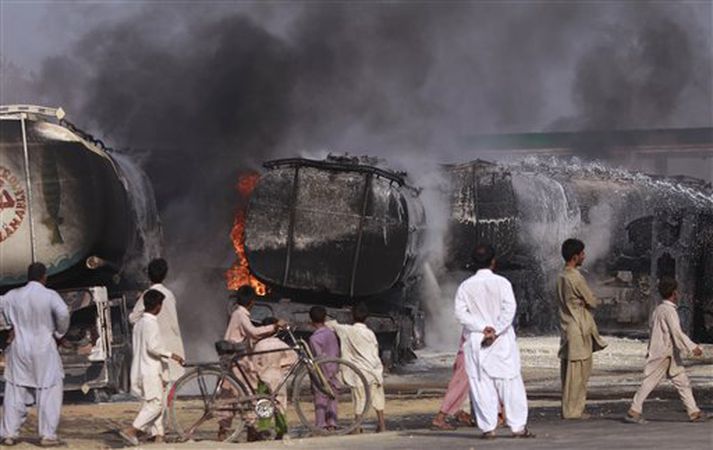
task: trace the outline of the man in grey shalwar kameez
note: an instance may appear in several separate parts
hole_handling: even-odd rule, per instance
[[[40,263],[32,263],[28,269],[28,282],[25,286],[10,291],[0,299],[0,306],[7,322],[12,326],[14,337],[6,349],[5,382],[3,414],[0,430],[4,445],[14,445],[27,415],[27,404],[35,401],[38,411],[38,426],[42,446],[53,446],[59,444],[56,431],[59,423],[63,396],[63,368],[56,342],[60,338],[68,331],[70,317],[68,307],[56,291],[44,287],[46,276],[46,267]]]

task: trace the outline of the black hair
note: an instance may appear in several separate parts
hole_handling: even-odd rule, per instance
[[[274,317],[267,317],[262,320],[261,325],[265,326],[268,325],[272,325],[278,322],[278,319]]]
[[[38,262],[34,262],[28,266],[27,275],[28,281],[41,281],[45,276],[47,271],[46,266],[42,263]]]
[[[471,266],[473,270],[478,270],[488,268],[490,267],[495,257],[495,250],[492,245],[484,244],[479,244],[475,246],[471,256],[472,258],[472,264]]]
[[[168,265],[165,259],[161,258],[158,258],[151,260],[148,266],[148,275],[151,282],[155,284],[163,282],[167,274],[168,270]]]
[[[154,289],[149,289],[151,290],[146,291],[143,296],[144,306],[144,311],[151,311],[155,308],[162,303],[165,297],[164,294],[159,291]]]
[[[663,299],[669,299],[677,289],[678,285],[677,281],[673,278],[669,276],[663,276],[659,282],[658,287],[658,291]]]
[[[236,300],[237,304],[246,307],[254,300],[256,295],[254,290],[251,286],[247,285],[243,285],[233,294],[233,298]]]
[[[326,318],[327,313],[325,308],[321,306],[313,306],[309,311],[310,320],[314,323],[324,323]]]
[[[369,315],[369,311],[367,306],[364,302],[360,302],[352,308],[352,313],[353,319],[355,323],[364,323]]]
[[[585,248],[585,244],[580,240],[571,238],[564,241],[561,248],[561,252],[563,259],[564,257],[565,262],[569,262],[575,256],[583,252]]]

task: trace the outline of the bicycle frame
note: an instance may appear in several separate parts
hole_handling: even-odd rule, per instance
[[[301,339],[298,340],[288,325],[285,329],[293,344],[289,349],[297,353],[298,359],[290,368],[279,384],[271,394],[270,398],[274,399],[277,393],[284,387],[288,380],[301,366],[306,364],[313,368],[319,378],[320,383],[329,391],[324,393],[329,396],[333,400],[336,396],[321,369],[315,362],[308,345]],[[288,349],[277,349],[255,352],[250,352],[240,356],[236,356],[232,358],[231,363],[233,366],[237,367],[250,390],[251,396],[245,400],[253,399],[257,395],[256,388],[252,386],[245,372],[238,362],[241,358],[250,357],[257,355],[286,351]]]
[[[320,366],[319,359],[315,359],[307,343],[302,339],[298,339],[290,328],[286,326],[285,330],[293,344],[279,349],[251,352],[240,355],[234,355],[227,361],[187,364],[188,368],[194,366],[194,370],[180,378],[170,389],[167,403],[173,405],[177,388],[185,377],[196,380],[200,396],[203,402],[203,414],[197,421],[180,432],[184,436],[192,436],[200,425],[215,417],[216,411],[231,412],[242,417],[245,413],[258,407],[261,400],[270,400],[274,406],[278,393],[285,387],[289,379],[293,376],[292,389],[293,400],[298,401],[302,388],[310,386],[333,400],[339,396]],[[269,394],[257,394],[257,387],[252,384],[245,370],[239,363],[241,358],[286,351],[294,351],[297,355],[297,359],[289,368],[275,389]],[[209,387],[204,376],[200,375],[204,371],[218,377],[215,385],[211,382]],[[309,385],[302,385],[306,374]],[[300,415],[300,420],[304,423],[304,418]],[[239,379],[238,373],[242,376],[243,380]]]

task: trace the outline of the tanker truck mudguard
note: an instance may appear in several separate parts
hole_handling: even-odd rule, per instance
[[[48,267],[48,287],[58,290],[71,309],[71,328],[59,345],[66,374],[64,390],[91,390],[103,398],[105,393],[127,391],[131,350],[126,301],[135,299],[139,286],[140,268],[146,265],[148,240],[160,242],[160,230],[153,194],[143,174],[126,156],[105,147],[103,142],[82,131],[66,120],[63,109],[26,105],[0,106],[0,295],[25,283],[27,266],[33,262],[42,262]],[[0,347],[4,347],[8,328],[4,325],[0,331]]]
[[[265,169],[249,199],[245,225],[245,251],[251,272],[269,287],[269,294],[257,303],[256,315],[261,311],[291,320],[304,332],[309,332],[309,308],[313,305],[325,306],[330,316],[351,324],[349,307],[363,300],[372,314],[367,324],[376,332],[384,361],[389,365],[400,359],[413,356],[412,350],[423,344],[423,316],[416,286],[419,279],[425,218],[418,190],[408,185],[404,174],[383,169],[364,159],[331,156],[324,160],[296,158],[271,161],[264,164]]]

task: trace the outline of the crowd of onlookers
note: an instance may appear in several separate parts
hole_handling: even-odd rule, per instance
[[[452,417],[458,425],[478,426],[486,439],[495,438],[497,427],[506,424],[517,438],[535,437],[528,427],[528,404],[513,323],[517,305],[510,281],[495,273],[496,259],[493,247],[478,244],[473,253],[474,274],[460,285],[455,296],[455,316],[463,328],[452,377],[440,410],[431,425],[440,430],[453,430]],[[28,266],[28,283],[0,297],[0,306],[5,320],[12,328],[5,354],[5,387],[0,435],[3,445],[14,445],[27,415],[27,406],[36,403],[41,446],[61,445],[57,432],[62,406],[64,373],[57,343],[68,330],[70,320],[68,307],[58,293],[46,287],[47,269],[41,262]],[[183,375],[185,354],[174,294],[163,283],[169,270],[165,259],[155,259],[147,266],[151,286],[140,295],[131,312],[133,355],[131,367],[131,392],[141,400],[141,407],[132,425],[117,431],[131,445],[138,445],[140,435],[155,442],[163,442],[167,387]],[[599,334],[592,312],[599,304],[579,269],[585,259],[584,242],[570,238],[561,245],[565,268],[558,276],[556,289],[561,327],[561,343],[562,419],[583,420],[591,417],[585,410],[588,381],[592,370],[592,354],[608,346]],[[346,379],[350,376],[324,365],[324,377],[331,383],[349,383],[355,414],[364,414],[368,397],[378,417],[377,432],[386,430],[383,367],[375,334],[365,324],[370,311],[363,302],[352,307],[353,325],[341,324],[328,319],[325,307],[313,306],[309,313],[314,331],[309,338],[309,346],[315,358],[332,357],[349,361],[365,375],[367,386]],[[295,363],[296,353],[275,335],[288,324],[283,320],[268,318],[257,326],[249,315],[257,296],[250,286],[242,286],[235,294],[236,301],[223,339],[244,348],[246,354],[232,367],[234,375],[255,390],[263,388],[275,396],[277,437],[287,432],[284,417],[287,399],[283,380]],[[681,358],[687,353],[700,357],[703,351],[682,332],[677,311],[677,281],[663,276],[657,287],[663,301],[653,311],[644,379],[624,420],[643,424],[643,402],[661,380],[667,377],[675,385],[692,422],[704,422],[707,416],[697,407]],[[328,432],[339,428],[337,401],[314,389],[315,425]],[[222,411],[215,438],[225,440],[232,420],[232,413]],[[460,408],[469,396],[473,415]]]

